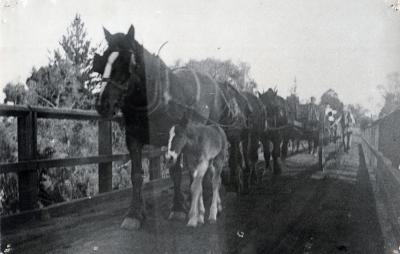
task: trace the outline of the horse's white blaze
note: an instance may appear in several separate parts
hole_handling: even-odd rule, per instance
[[[113,52],[109,55],[107,63],[105,67],[105,69],[103,73],[103,77],[105,78],[109,78],[111,73],[112,67],[113,64],[116,59],[119,55],[119,52]]]
[[[112,66],[115,61],[119,55],[119,52],[112,52],[109,56],[102,76],[104,77],[102,78],[109,78],[111,74],[112,68]],[[100,95],[101,96],[104,90],[107,83],[106,81],[101,82],[101,83],[99,91]]]
[[[175,151],[171,151],[172,146],[172,142],[175,136],[175,126],[174,126],[170,129],[169,136],[168,147],[167,152],[167,156],[166,154],[167,159],[168,159],[172,158],[174,161],[175,162],[178,156],[178,155]]]

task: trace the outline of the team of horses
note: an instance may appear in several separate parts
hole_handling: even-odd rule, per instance
[[[215,223],[217,212],[222,209],[219,193],[222,170],[227,159],[229,169],[226,175],[227,188],[242,193],[247,193],[254,183],[261,182],[262,172],[256,168],[259,144],[263,146],[266,170],[270,167],[270,143],[272,143],[273,172],[278,175],[282,169],[279,160],[283,139],[284,147],[291,136],[297,135],[299,131],[288,128],[287,112],[284,100],[272,89],[257,96],[252,93],[239,91],[229,83],[218,83],[208,75],[186,68],[170,69],[160,57],[147,51],[135,38],[135,30],[132,25],[126,34],[120,33],[112,34],[104,28],[104,32],[108,47],[102,55],[95,54],[92,70],[102,75],[100,89],[96,102],[96,109],[102,117],[111,118],[121,109],[125,121],[126,143],[132,163],[131,177],[132,185],[132,195],[130,206],[122,224],[124,229],[140,229],[146,216],[142,190],[143,179],[142,158],[142,149],[144,145],[152,145],[157,147],[168,146],[167,157],[174,188],[173,206],[169,218],[186,219],[187,209],[181,187],[182,173],[182,166],[189,169],[191,181],[191,203],[188,226],[195,226],[199,223],[204,223],[204,206],[202,194],[202,178],[207,170],[212,171],[212,183],[213,193],[209,221]],[[316,128],[303,136],[309,139],[315,139]]]

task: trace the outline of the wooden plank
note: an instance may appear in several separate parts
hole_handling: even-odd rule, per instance
[[[98,121],[98,151],[99,155],[112,155],[112,136],[111,121]],[[107,162],[99,163],[98,168],[98,175],[99,191],[100,193],[107,192],[112,190],[112,162]]]
[[[81,120],[99,120],[104,119],[95,111],[73,109],[59,108],[53,108],[33,106],[13,105],[8,105],[0,104],[0,116],[22,116],[26,115],[30,112],[36,112],[38,118],[60,119]],[[120,114],[116,116],[106,120],[120,120],[123,116]]]
[[[26,222],[31,220],[34,218],[41,220],[43,219],[43,214],[48,214],[52,218],[71,215],[73,213],[93,212],[99,204],[107,203],[112,203],[116,200],[121,200],[131,198],[132,189],[131,187],[126,189],[111,191],[111,192],[99,194],[91,197],[87,197],[56,204],[54,204],[44,208],[21,212],[16,214],[1,216],[0,224],[2,229],[2,232],[4,236],[8,233],[14,233],[16,228],[24,227]],[[158,195],[163,191],[169,190],[172,186],[172,182],[169,178],[161,179],[162,178],[143,184],[143,194],[146,199]],[[183,172],[183,184],[189,184],[189,176],[188,172]],[[128,206],[129,202],[126,203]]]
[[[14,106],[13,104],[12,106],[10,105],[0,104],[0,116],[15,116],[13,117],[23,116],[27,115],[30,111],[28,107],[19,105]]]
[[[119,154],[117,155],[113,155],[93,156],[78,158],[49,159],[41,160],[32,160],[13,163],[0,164],[0,173],[20,172],[29,171],[35,170],[39,168],[44,168],[65,167],[81,165],[102,163],[121,160],[130,160],[129,154]]]
[[[109,155],[93,156],[73,158],[51,159],[22,161],[20,162],[0,164],[0,173],[9,173],[13,172],[17,173],[19,172],[37,170],[35,169],[42,168],[67,167],[72,166],[103,163],[122,160],[130,160],[129,154],[117,154],[115,155]],[[143,153],[143,157],[153,158],[158,156],[162,156],[165,152],[160,149],[155,149],[157,150],[145,151]]]

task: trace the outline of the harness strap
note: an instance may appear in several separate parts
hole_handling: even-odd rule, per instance
[[[126,91],[128,90],[128,86],[125,85],[129,82],[127,81],[122,84],[118,84],[120,83],[114,81],[110,78],[102,78],[101,81],[103,82],[107,82],[112,84],[113,86],[122,91]]]

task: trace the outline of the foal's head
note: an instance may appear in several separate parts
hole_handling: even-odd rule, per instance
[[[186,112],[184,116],[178,124],[172,126],[169,132],[169,136],[168,147],[166,155],[166,159],[169,165],[174,165],[176,162],[178,157],[182,152],[183,148],[191,141],[193,134],[192,136],[193,131],[191,130],[192,125],[189,121],[190,117]]]
[[[182,124],[178,124],[171,127],[169,134],[168,148],[167,150],[166,157],[168,164],[173,165],[176,163],[178,157],[181,153],[188,141],[186,126],[180,125]]]

